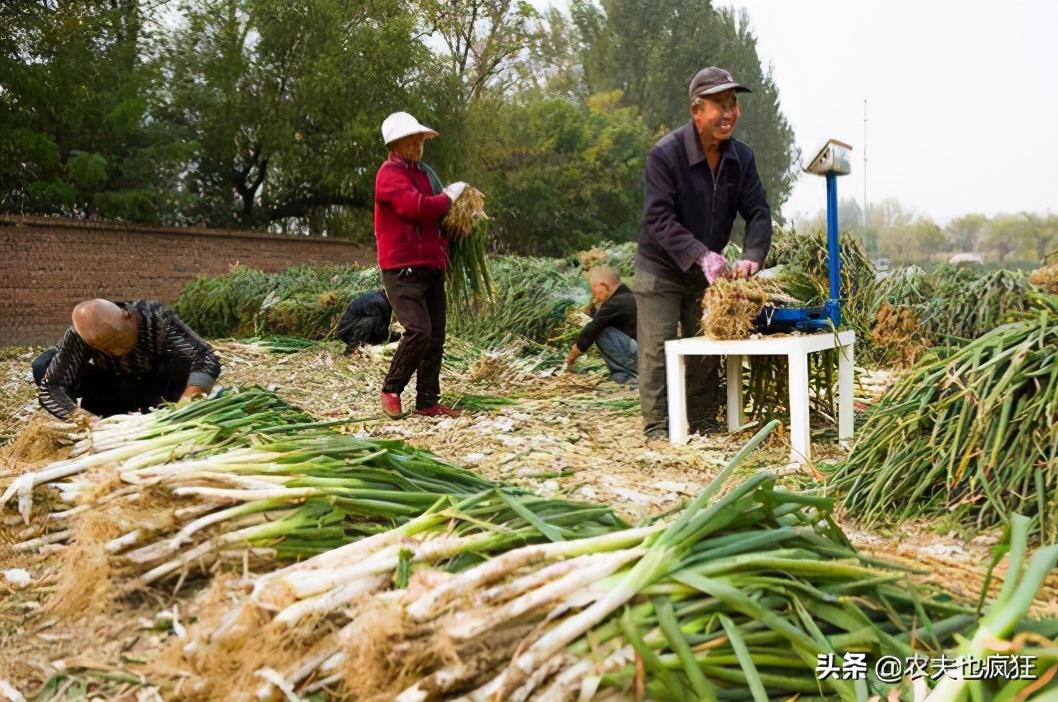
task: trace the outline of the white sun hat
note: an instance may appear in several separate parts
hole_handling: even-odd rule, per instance
[[[419,123],[411,114],[404,112],[396,112],[388,116],[383,122],[381,128],[384,143],[388,145],[397,140],[410,135],[422,133],[427,134],[428,138],[437,137],[439,132]]]

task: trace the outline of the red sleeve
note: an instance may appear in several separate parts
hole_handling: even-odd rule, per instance
[[[376,181],[375,198],[380,201],[389,202],[402,217],[415,222],[424,224],[436,221],[447,212],[451,204],[448,196],[443,193],[435,195],[427,195],[421,192],[402,169],[393,167],[382,167],[379,172]]]

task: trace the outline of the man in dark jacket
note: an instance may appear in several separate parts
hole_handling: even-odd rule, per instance
[[[630,289],[621,283],[618,271],[610,267],[593,267],[587,275],[595,304],[590,312],[592,319],[583,329],[566,358],[566,370],[570,369],[577,358],[588,350],[594,342],[608,367],[614,381],[622,384],[637,381],[636,306],[635,299]]]
[[[405,111],[389,115],[382,125],[382,134],[389,153],[376,175],[374,221],[378,260],[389,301],[405,332],[394,355],[380,394],[380,402],[384,413],[393,419],[402,416],[401,394],[414,374],[416,378],[416,413],[427,416],[455,416],[459,412],[440,404],[440,374],[446,331],[445,271],[448,265],[448,242],[441,230],[440,221],[466,187],[466,183],[455,182],[442,189],[435,173],[421,162],[425,140],[438,136],[437,132],[423,125]]]
[[[32,362],[32,369],[42,407],[60,419],[78,421],[130,412],[145,411],[162,403],[188,399],[210,391],[220,372],[220,364],[214,351],[168,307],[156,301],[146,300],[118,303],[97,299],[79,303],[73,310],[71,327],[67,330],[56,348],[45,352]]]
[[[349,303],[339,323],[337,335],[346,345],[345,353],[349,354],[366,344],[382,344],[398,340],[401,334],[390,331],[393,310],[384,290],[375,290],[361,294]]]
[[[646,169],[644,216],[637,249],[634,289],[638,310],[639,380],[644,429],[648,439],[667,436],[668,415],[664,344],[669,339],[698,336],[701,317],[701,299],[707,285],[724,276],[748,277],[757,272],[768,251],[772,233],[771,211],[749,146],[731,137],[740,115],[737,94],[751,90],[737,83],[727,70],[712,66],[696,73],[689,88],[691,121],[663,137],[649,152]],[[715,425],[719,401],[719,378],[717,357],[688,358],[687,375],[688,416],[692,430],[702,431]],[[721,252],[728,243],[736,215],[741,215],[747,225],[742,259],[729,269]]]

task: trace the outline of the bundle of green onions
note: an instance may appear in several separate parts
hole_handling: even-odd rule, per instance
[[[1048,640],[1035,629],[1043,628],[1050,637],[1058,636],[1058,621],[1035,623],[1024,621],[1031,605],[1045,578],[1058,564],[1058,544],[1037,549],[1026,565],[1028,536],[1031,520],[1022,515],[1014,515],[1009,526],[1009,565],[1000,593],[971,636],[963,641],[951,657],[983,663],[990,654],[1016,652],[1021,656],[1029,657],[1036,663],[1028,676],[1014,676],[1006,680],[975,679],[971,676],[955,675],[944,677],[927,698],[927,702],[961,702],[965,700],[1054,700],[1058,694],[1054,681],[1058,666],[1058,643]],[[1034,692],[1050,688],[1050,693],[1029,697]],[[1014,642],[1008,641],[1017,629],[1021,629]]]
[[[508,256],[489,260],[489,272],[494,283],[492,300],[486,315],[460,306],[449,319],[449,332],[487,347],[506,345],[523,339],[537,343],[554,343],[565,350],[579,331],[565,321],[567,310],[587,304],[589,297],[581,276],[576,272],[560,268],[554,259]]]
[[[317,342],[296,336],[274,335],[249,337],[239,341],[263,348],[273,354],[286,354],[299,352],[316,346]]]
[[[842,317],[845,327],[856,330],[860,338],[867,338],[876,304],[876,270],[855,237],[845,233],[840,239]],[[814,282],[819,297],[802,300],[807,305],[817,305],[823,302],[829,291],[828,248],[825,232],[819,230],[813,234],[802,234],[793,231],[785,233],[781,232],[774,238],[766,262],[768,267],[781,265],[788,269],[787,278],[795,271],[805,274]],[[791,278],[789,293],[795,297],[801,297],[809,292],[811,287],[803,283],[794,286]]]
[[[232,680],[263,679],[256,699],[312,693],[336,685],[356,699],[566,700],[637,689],[658,700],[817,698],[830,694],[852,701],[885,688],[876,681],[818,680],[813,672],[819,655],[846,652],[906,656],[921,650],[939,651],[952,634],[973,624],[972,612],[942,600],[918,598],[899,573],[859,556],[829,516],[829,499],[782,492],[769,474],[759,474],[722,493],[738,464],[776,427],[774,421],[756,435],[694,501],[671,519],[640,527],[583,534],[545,532],[559,521],[513,523],[497,529],[489,511],[499,505],[482,496],[447,502],[400,527],[257,579],[254,590],[215,623],[198,625],[183,649],[188,662],[202,678],[201,694],[233,690]],[[255,645],[252,657],[240,643],[250,636],[277,646]],[[548,542],[520,546],[534,531]],[[470,552],[490,557],[466,559]]]
[[[557,332],[569,331],[563,316],[569,308],[585,305],[589,298],[580,273],[563,260],[518,256],[484,257],[488,220],[479,216],[464,239],[452,238],[450,253],[452,265],[448,292],[461,303],[480,289],[482,295],[471,304],[455,304],[449,314],[449,333],[489,346],[524,340],[537,343],[550,343]],[[336,323],[346,305],[359,294],[381,286],[379,269],[348,266],[311,268],[299,266],[276,274],[255,271],[239,266],[226,275],[193,280],[182,291],[175,308],[190,325],[208,337],[267,335],[320,339],[333,337]],[[490,302],[488,314],[482,314],[481,304],[487,296]],[[557,344],[566,349],[571,339],[563,337]]]
[[[53,463],[39,470],[22,474],[9,483],[0,499],[0,510],[13,496],[18,495],[18,509],[28,525],[33,505],[33,488],[93,469],[115,468],[118,474],[170,461],[185,455],[204,455],[224,447],[246,445],[254,434],[272,434],[295,430],[307,424],[314,424],[313,418],[261,388],[250,388],[242,391],[229,391],[212,398],[184,406],[169,406],[144,415],[118,415],[96,421],[86,432],[79,432],[71,424],[67,438],[75,442],[69,459]],[[76,494],[80,486],[76,481],[62,485],[63,493]]]
[[[310,338],[322,338],[332,331],[336,310],[339,315],[349,301],[361,293],[377,288],[382,284],[378,267],[360,268],[349,266],[296,266],[280,272],[264,272],[237,265],[227,274],[211,277],[199,277],[185,286],[174,305],[183,320],[206,337],[242,336],[264,334],[284,334]]]
[[[107,518],[107,524],[120,530],[101,544],[114,566],[137,573],[141,586],[178,574],[193,564],[206,564],[227,553],[247,549],[262,559],[308,557],[394,527],[424,514],[440,501],[488,494],[492,512],[503,516],[499,522],[548,520],[562,511],[575,513],[578,523],[573,531],[622,527],[609,509],[541,499],[511,488],[503,488],[396,440],[374,440],[335,433],[299,412],[270,393],[255,389],[207,400],[173,412],[161,409],[153,421],[151,415],[125,418],[122,423],[148,425],[151,429],[126,434],[95,430],[83,444],[78,466],[109,467],[114,471],[56,484],[66,500],[82,504],[50,517],[72,524],[65,537],[78,529],[78,515]],[[69,474],[69,462],[59,462],[22,481],[27,488],[37,480]],[[48,535],[51,542],[64,540],[62,533]]]
[[[897,270],[880,284],[876,298],[876,309],[884,304],[900,309],[908,308],[913,311],[917,326],[916,332],[930,345],[957,345],[987,332],[1030,308],[1029,286],[1026,275],[1018,271],[1000,270],[985,272],[971,268],[945,265],[928,274],[916,267]]]
[[[484,194],[468,185],[461,195],[454,202],[442,222],[442,228],[449,238],[449,264],[448,279],[449,295],[468,306],[473,302],[488,301],[492,295],[492,285],[485,256],[486,244],[488,236],[489,219],[484,210]]]
[[[1006,524],[1011,514],[1019,512],[1033,517],[1033,533],[1052,543],[1058,536],[1058,358],[1053,350],[1058,342],[1058,297],[1031,292],[1034,314],[1004,325],[945,355],[934,353],[924,358],[889,392],[868,419],[847,460],[839,466],[829,485],[844,496],[848,513],[869,523],[891,522],[919,515],[953,514],[980,528]]]

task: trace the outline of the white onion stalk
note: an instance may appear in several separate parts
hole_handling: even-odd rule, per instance
[[[323,594],[297,602],[281,611],[273,620],[278,624],[291,627],[306,616],[330,612],[354,600],[363,595],[380,590],[390,583],[390,575],[387,573],[365,578],[361,578],[344,586],[329,591]]]
[[[32,490],[36,486],[95,468],[118,463],[138,455],[146,449],[157,447],[166,447],[170,449],[187,440],[192,440],[201,435],[201,429],[187,429],[146,441],[138,441],[103,452],[56,462],[41,470],[24,474],[13,481],[0,498],[0,510],[17,493],[19,497],[19,510],[25,523],[29,523],[33,503]]]
[[[674,566],[691,541],[727,501],[734,500],[752,490],[757,482],[752,478],[730,492],[721,500],[707,508],[710,500],[717,494],[739,463],[761,443],[780,422],[772,420],[737,452],[727,465],[684,510],[678,519],[655,539],[644,556],[605,594],[585,609],[569,617],[540,637],[525,651],[516,657],[507,668],[490,682],[470,694],[471,700],[504,700],[544,663],[631,599]]]
[[[279,522],[266,522],[219,535],[213,540],[204,542],[195,547],[141,575],[138,582],[142,585],[147,585],[201,558],[222,547],[236,543],[249,542],[255,539],[264,539],[280,535],[290,530],[290,527]]]
[[[358,580],[378,574],[384,574],[388,577],[399,565],[401,551],[406,548],[412,552],[411,562],[431,562],[452,557],[461,553],[486,549],[498,539],[495,534],[486,533],[462,537],[435,537],[419,543],[414,542],[393,544],[358,564],[337,569],[324,571],[317,570],[291,573],[282,579],[282,585],[300,601],[286,608],[275,619],[291,625],[309,613],[324,613],[348,602],[360,594],[357,585]]]
[[[662,530],[661,524],[647,527],[629,529],[584,539],[536,544],[519,548],[500,555],[482,564],[461,573],[442,584],[426,592],[407,608],[407,614],[414,621],[424,621],[433,618],[438,609],[459,596],[476,591],[482,586],[503,578],[520,568],[547,560],[624,548],[640,543],[649,536]]]
[[[531,674],[524,684],[512,693],[510,697],[510,702],[526,702],[532,694],[541,684],[555,673],[570,664],[571,660],[575,660],[571,655],[562,653],[555,656],[546,662],[536,671]]]
[[[473,604],[488,606],[508,601],[522,594],[555,580],[580,567],[594,557],[590,554],[556,562],[537,570],[532,571],[512,581],[499,583],[485,590],[472,595]]]
[[[176,552],[182,544],[199,531],[211,525],[239,517],[282,507],[287,503],[283,500],[260,500],[260,501],[241,504],[225,509],[212,512],[187,524],[170,538],[154,543],[125,555],[129,561],[142,564],[152,562]],[[212,509],[212,505],[206,505],[206,509]]]
[[[172,490],[176,496],[197,496],[206,497],[223,502],[245,502],[263,499],[281,498],[292,500],[324,495],[329,494],[324,490],[312,487],[294,488],[275,487],[267,489],[253,489],[255,490],[202,487],[179,487]]]
[[[614,651],[599,663],[593,659],[584,659],[559,674],[548,688],[537,697],[537,702],[565,702],[575,688],[579,688],[578,699],[586,701],[595,698],[603,675],[621,668],[635,661],[635,652],[633,646],[627,645]]]
[[[24,552],[31,551],[45,545],[61,542],[67,540],[72,534],[72,530],[64,530],[49,534],[16,544],[13,547],[16,552]]]
[[[594,555],[578,569],[534,590],[530,591],[498,608],[481,613],[460,615],[452,625],[446,628],[446,632],[455,640],[471,640],[522,615],[547,605],[615,572],[629,562],[642,556],[645,550],[640,547],[628,550]]]
[[[321,654],[312,657],[298,666],[293,672],[286,676],[281,677],[287,687],[279,688],[285,690],[288,686],[291,690],[319,668],[334,655],[334,651],[326,651]],[[260,700],[265,701],[273,699],[277,685],[271,679],[257,689],[255,697]]]
[[[1048,574],[1058,563],[1058,544],[1037,549],[1026,567],[1025,560],[1030,519],[1018,513],[1011,519],[1009,565],[1001,591],[987,614],[982,618],[972,639],[959,648],[958,656],[984,660],[997,644],[1003,641],[1026,615]],[[956,702],[966,699],[971,687],[980,683],[960,677],[945,676],[926,698],[926,702]]]
[[[296,573],[334,569],[358,563],[415,533],[433,528],[447,521],[448,516],[445,512],[429,511],[396,528],[361,539],[260,577],[255,584],[250,598],[259,605],[268,609],[278,609],[290,603],[290,589],[284,584],[284,579]]]
[[[406,549],[412,552],[412,562],[429,562],[454,556],[464,552],[488,548],[497,539],[495,534],[486,533],[467,536],[427,536],[422,542],[410,539],[395,543],[356,564],[328,570],[315,570],[291,573],[279,579],[280,584],[298,599],[322,593],[332,589],[355,578],[380,573],[392,573],[400,563],[400,552]]]
[[[259,677],[269,682],[283,692],[288,702],[302,702],[301,698],[294,692],[293,685],[289,684],[280,673],[271,668],[267,667],[255,672],[255,676]]]
[[[175,487],[212,487],[196,485],[197,481],[211,481],[251,490],[262,489],[270,489],[283,486],[299,477],[295,475],[241,475],[203,471],[196,471],[169,478],[163,477],[153,478],[143,483],[145,486],[160,483]]]
[[[106,542],[104,549],[109,554],[116,554],[138,543],[145,537],[147,532],[143,529],[138,528],[121,536]]]
[[[251,448],[236,448],[221,454],[143,467],[130,471],[135,477],[145,478],[149,477],[170,476],[202,469],[222,469],[226,472],[237,472],[241,470],[251,470],[255,472],[267,472],[270,467],[280,471],[284,466],[274,461],[284,454]]]

